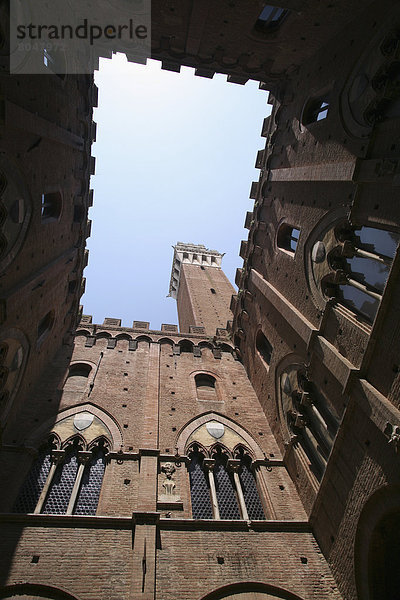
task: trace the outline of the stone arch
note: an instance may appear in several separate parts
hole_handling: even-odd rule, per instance
[[[272,585],[264,583],[252,581],[245,581],[223,586],[205,595],[199,596],[199,600],[273,600],[277,599],[288,600],[303,600],[300,596],[282,588]]]
[[[226,394],[224,389],[223,382],[222,378],[216,373],[212,371],[203,369],[191,372],[189,376],[190,382],[190,387],[193,397],[198,399],[198,391],[197,387],[196,378],[202,375],[210,377],[215,380],[215,398],[209,400],[216,402],[224,402],[226,398]]]
[[[318,287],[314,279],[313,272],[313,261],[312,257],[315,244],[323,238],[327,234],[329,230],[334,228],[341,221],[347,220],[350,206],[341,206],[326,213],[309,234],[304,244],[304,267],[308,288],[312,296],[315,305],[320,309],[324,309],[327,301],[323,296]]]
[[[286,424],[286,418],[283,411],[280,399],[281,393],[280,387],[281,381],[281,376],[285,370],[292,366],[300,369],[305,367],[305,358],[298,354],[294,353],[285,356],[275,367],[275,384],[276,390],[275,394],[276,402],[276,409],[279,420],[281,432],[284,442],[289,443],[290,441],[290,434]]]
[[[73,390],[67,390],[66,386],[69,379],[75,376],[82,377],[86,377],[86,382],[84,386],[81,380],[81,385],[75,387],[79,387],[79,391],[83,393],[87,389],[87,385],[92,381],[96,367],[96,365],[93,361],[85,360],[74,360],[70,364],[63,383],[63,391],[75,391]]]
[[[95,338],[96,336],[96,340],[107,338],[107,339],[112,337],[112,335],[108,332],[103,331],[101,332],[96,333]]]
[[[0,587],[0,599],[9,600],[32,600],[37,598],[39,600],[79,600],[77,596],[74,596],[61,588],[47,585],[26,583],[17,584]]]
[[[2,273],[6,268],[17,256],[23,244],[27,234],[32,215],[32,199],[24,178],[18,167],[3,156],[0,159],[0,214],[1,218],[0,237],[0,269]],[[7,231],[7,237],[3,234],[2,230]]]
[[[84,329],[80,329],[76,331],[75,336],[76,337],[82,336],[87,337],[91,335],[91,333],[87,330]]]
[[[159,339],[158,342],[161,345],[168,345],[172,346],[174,345],[174,341],[167,337],[163,337]]]
[[[30,349],[29,341],[21,330],[14,328],[8,328],[3,331],[0,336],[0,371],[1,375],[0,388],[0,412],[2,415],[3,424],[10,410],[14,400],[18,392],[23,375],[25,371]]]
[[[117,344],[120,340],[132,341],[133,340],[132,336],[126,333],[123,333],[116,335],[115,338],[117,340]]]
[[[149,345],[152,341],[152,340],[149,336],[145,335],[140,335],[136,337],[135,340],[137,343],[142,342],[147,342]]]
[[[339,418],[319,386],[315,385],[311,378],[304,359],[295,354],[289,354],[278,365],[275,373],[276,399],[281,431],[284,442],[287,446],[291,446],[294,452],[303,456],[302,465],[307,464],[307,475],[316,490],[317,482],[321,481],[335,440],[339,425]]]
[[[47,434],[51,432],[54,427],[63,420],[67,418],[75,415],[81,412],[89,412],[99,419],[103,423],[110,433],[111,439],[110,450],[114,452],[119,451],[123,444],[123,437],[121,428],[111,414],[91,403],[86,403],[63,410],[59,413],[56,418],[49,419],[34,431],[31,436],[26,440],[26,447],[37,448]]]
[[[231,444],[233,448],[242,440],[245,446],[249,448],[256,459],[264,460],[264,455],[258,445],[248,431],[230,419],[216,412],[210,411],[191,419],[181,430],[178,435],[176,444],[177,450],[180,455],[184,455],[188,443],[192,434],[203,425],[211,421],[215,421],[229,428],[237,436],[236,440],[234,434],[232,437],[236,442]],[[225,441],[221,440],[221,444],[226,445]]]
[[[203,348],[210,348],[208,349],[213,350],[214,347],[213,344],[207,341],[201,341],[198,343],[198,347]]]
[[[220,346],[221,351],[233,354],[234,350],[234,348],[228,344],[226,343],[222,343]]]
[[[72,445],[76,445],[78,446],[80,445],[82,450],[87,450],[87,446],[88,446],[85,439],[82,435],[77,432],[72,435],[68,438],[63,441],[61,445],[61,449],[63,450],[67,448]]]
[[[400,558],[399,548],[400,544],[400,485],[389,486],[385,485],[374,491],[364,505],[358,521],[355,539],[355,547],[354,558],[356,585],[359,598],[363,600],[378,600],[382,598],[389,600],[399,596],[391,594],[394,586],[398,592],[400,568],[393,572],[394,563],[399,566]]]
[[[189,352],[193,353],[194,343],[187,339],[183,339],[178,342],[178,344],[180,348],[180,352]]]

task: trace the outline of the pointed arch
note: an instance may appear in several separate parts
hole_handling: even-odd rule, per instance
[[[80,450],[86,450],[87,448],[87,444],[85,439],[82,434],[77,433],[75,433],[62,442],[61,448],[62,450],[66,450],[68,448],[72,445],[76,445]]]
[[[234,421],[226,417],[219,413],[213,411],[209,411],[195,417],[184,426],[182,428],[178,434],[176,446],[179,454],[184,455],[186,446],[190,436],[200,427],[210,421],[216,421],[230,428],[244,440],[245,444],[252,452],[255,459],[264,460],[264,456],[262,451],[249,432],[245,428]]]
[[[226,455],[227,458],[233,458],[233,454],[232,451],[223,444],[221,442],[217,441],[209,448],[209,453],[212,458],[215,454],[222,454]]]
[[[39,427],[33,431],[31,435],[27,440],[26,446],[34,449],[38,447],[45,436],[54,428],[56,424],[68,417],[73,416],[81,412],[89,412],[95,416],[104,423],[111,435],[111,452],[117,452],[123,446],[123,439],[122,430],[117,422],[112,415],[103,409],[91,403],[84,403],[64,410],[59,413],[56,418],[51,418],[46,421]]]

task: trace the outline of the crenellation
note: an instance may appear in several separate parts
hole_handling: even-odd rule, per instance
[[[158,3],[152,5],[152,57],[177,74],[184,65],[206,79],[222,72],[232,84],[258,80],[272,110],[261,125],[266,148],[257,151],[255,165],[260,174],[249,193],[255,204],[244,220],[248,235],[239,248],[244,265],[236,273],[237,294],[221,269],[223,254],[200,244],[178,242],[174,247],[169,293],[178,303],[179,326],[165,323],[156,331],[144,320],[123,327],[121,319],[107,317],[97,325],[79,304],[88,257],[84,245],[92,227],[87,212],[94,202],[89,180],[96,167],[90,148],[98,130],[91,117],[99,97],[92,75],[11,75],[3,68],[0,170],[0,414],[2,438],[0,452],[0,552],[1,596],[69,600],[158,600],[295,598],[299,600],[398,600],[400,415],[399,410],[400,300],[400,211],[398,202],[400,121],[398,76],[400,11],[396,0],[285,1],[285,8],[252,1],[245,3]],[[130,46],[117,39],[101,56],[118,51],[141,63]],[[118,0],[112,4],[119,17],[127,11]]]

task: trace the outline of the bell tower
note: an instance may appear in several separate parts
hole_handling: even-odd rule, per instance
[[[203,245],[198,245],[178,242],[174,247],[174,253],[169,291],[169,295],[177,300],[178,315],[180,331],[189,333],[191,326],[204,327],[207,335],[214,335],[217,328],[226,328],[227,321],[233,317],[229,308],[231,296],[236,292],[221,268],[223,254],[215,250],[208,249]]]

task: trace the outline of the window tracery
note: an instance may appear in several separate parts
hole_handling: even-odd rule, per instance
[[[400,234],[370,227],[358,227],[346,222],[330,230],[312,247],[312,266],[315,283],[325,298],[335,297],[343,305],[362,316],[368,322],[372,323],[377,312],[389,274],[394,255],[400,238]]]
[[[256,479],[252,467],[252,458],[249,452],[243,445],[232,452],[218,442],[208,450],[197,443],[192,443],[188,453],[190,460],[189,471],[192,505],[192,515],[194,519],[210,518],[226,520],[253,519],[264,520],[265,516],[261,501],[258,492]]]
[[[297,365],[286,369],[280,376],[280,399],[282,416],[292,444],[301,446],[308,458],[312,472],[318,480],[322,478],[339,425],[338,419],[324,397],[319,392],[316,387],[308,378],[304,367]]]
[[[45,444],[41,446],[38,456],[34,462],[27,476],[14,505],[14,512],[44,514],[71,514],[92,515],[96,513],[106,462],[106,455],[109,450],[109,441],[102,436],[94,441],[88,446],[84,438],[80,435],[74,436],[61,445],[59,437],[52,433]]]

